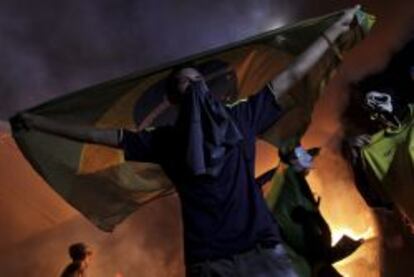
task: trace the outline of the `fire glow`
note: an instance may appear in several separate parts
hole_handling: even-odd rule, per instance
[[[371,209],[367,206],[355,187],[353,180],[352,174],[346,162],[342,158],[338,152],[324,149],[319,157],[316,158],[314,168],[306,178],[315,196],[320,197],[321,201],[320,208],[322,214],[330,227],[332,236],[332,245],[336,244],[343,235],[345,235],[355,240],[363,239],[364,243],[352,254],[346,258],[337,262],[334,266],[343,276],[352,277],[376,277],[380,276],[380,243],[378,227],[376,219]],[[277,150],[269,144],[263,141],[259,141],[257,149],[257,175],[271,168],[278,163],[278,157]]]
[[[376,277],[380,276],[380,243],[378,225],[374,214],[371,209],[367,206],[357,191],[353,183],[352,175],[344,160],[335,153],[330,152],[318,158],[317,164],[316,168],[320,168],[320,170],[316,170],[309,176],[308,180],[313,192],[322,198],[321,207],[320,205],[321,212],[328,223],[330,227],[332,235],[332,245],[334,245],[345,235],[355,240],[363,239],[363,243],[354,253],[342,260],[334,264],[335,268],[344,276],[351,277],[363,276],[370,277]]]
[[[341,238],[341,237],[345,235],[355,240],[363,239],[365,241],[371,239],[373,239],[375,236],[373,227],[368,227],[366,231],[362,233],[360,233],[348,227],[341,227],[331,226],[332,232],[332,246],[336,244]]]

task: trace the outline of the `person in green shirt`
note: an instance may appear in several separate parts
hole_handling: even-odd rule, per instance
[[[319,154],[320,148],[305,149],[299,144],[287,149],[279,149],[279,154],[281,161],[278,167],[265,173],[258,177],[258,182],[262,184],[272,179],[271,186],[266,196],[266,201],[269,208],[279,223],[282,237],[290,258],[296,271],[302,276],[342,276],[332,265],[334,263],[345,258],[355,252],[364,241],[362,239],[358,240],[354,240],[344,235],[335,245],[332,245],[332,236],[331,229],[319,210],[320,197],[315,197],[305,177],[313,167],[313,160]]]
[[[365,129],[365,133],[347,139],[347,149],[348,157],[352,165],[357,187],[369,206],[376,208],[384,208],[391,211],[395,211],[410,222],[414,222],[414,203],[412,199],[414,192],[414,105],[402,100],[403,91],[397,91],[398,85],[388,74],[382,73],[367,78],[360,82],[356,87],[360,105],[371,121],[370,130]]]

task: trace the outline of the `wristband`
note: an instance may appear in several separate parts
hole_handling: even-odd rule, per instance
[[[327,42],[329,46],[332,50],[336,58],[341,62],[343,61],[343,57],[340,50],[339,49],[326,35],[324,32],[321,35],[322,38]]]

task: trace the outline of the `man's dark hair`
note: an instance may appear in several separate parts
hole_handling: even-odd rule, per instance
[[[187,68],[194,68],[198,70],[197,66],[196,66],[192,63],[185,63],[180,65],[173,67],[171,71],[168,75],[165,80],[165,84],[167,96],[170,100],[172,100],[178,97],[180,93],[178,89],[177,80],[177,75],[182,69]]]
[[[73,261],[81,261],[85,259],[88,253],[87,252],[87,246],[83,243],[74,243],[76,244],[72,244],[69,248],[69,254]]]
[[[165,85],[167,96],[170,100],[179,97],[179,93],[177,83],[177,75],[183,68],[194,68],[203,75],[206,79],[207,84],[212,94],[219,99],[227,101],[235,101],[237,94],[237,78],[234,71],[227,62],[214,59],[197,64],[193,63],[184,63],[172,68],[171,71],[165,80]]]

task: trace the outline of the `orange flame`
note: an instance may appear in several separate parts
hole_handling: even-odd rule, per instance
[[[380,243],[377,222],[373,213],[360,196],[352,182],[352,180],[344,162],[335,157],[321,157],[320,166],[323,170],[316,170],[309,176],[308,180],[313,191],[321,197],[322,201],[320,206],[321,212],[331,228],[332,236],[332,245],[335,245],[344,234],[354,240],[363,239],[364,243],[352,254],[334,265],[337,270],[344,276],[349,277],[376,277],[380,276]]]

